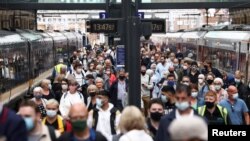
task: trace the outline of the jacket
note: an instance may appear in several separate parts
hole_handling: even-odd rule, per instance
[[[7,141],[27,141],[28,139],[27,134],[28,136],[28,134],[24,120],[22,120],[22,118],[14,113],[14,112],[6,108],[3,108],[2,112],[0,114],[0,137],[2,136],[6,138]]]
[[[116,80],[110,88],[110,102],[115,106],[113,107],[117,107],[118,93],[118,81],[120,80]],[[126,91],[128,91],[128,81],[126,78],[125,83],[126,81]]]
[[[163,117],[162,118],[160,121],[160,122],[157,134],[156,133],[155,141],[170,141],[170,135],[168,131],[168,129],[171,123],[175,118],[176,120],[176,109],[173,110],[173,111]],[[198,115],[198,114],[194,109],[193,112],[194,110],[194,115]]]

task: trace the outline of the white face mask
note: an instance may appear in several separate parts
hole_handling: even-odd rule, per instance
[[[67,90],[68,89],[68,85],[61,85],[63,90]]]
[[[205,81],[203,79],[198,79],[199,84],[201,84]]]
[[[221,89],[221,85],[215,85],[214,88],[215,86],[215,90],[219,91]]]
[[[183,66],[183,69],[186,70],[187,70],[188,67],[187,66]]]
[[[198,92],[192,92],[191,95],[194,99],[195,98],[198,96]]]

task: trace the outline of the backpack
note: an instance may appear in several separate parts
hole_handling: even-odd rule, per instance
[[[119,110],[114,107],[110,110],[111,115],[110,116],[110,120],[111,132],[112,134],[116,134],[115,126],[116,112]],[[93,128],[96,130],[97,125],[98,121],[98,114],[99,110],[95,108],[93,111],[93,117],[94,121],[93,124]]]

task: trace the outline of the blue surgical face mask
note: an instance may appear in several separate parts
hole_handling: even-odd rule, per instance
[[[172,86],[172,88],[175,84],[175,81],[169,81],[167,82],[168,86]]]
[[[100,108],[103,106],[103,103],[101,99],[97,98],[96,99],[96,106]]]
[[[161,95],[161,99],[163,103],[167,103],[168,101],[168,97],[164,95]]]
[[[24,119],[27,130],[30,131],[34,128],[34,122],[32,118],[30,117],[25,117]]]
[[[183,111],[184,111],[190,107],[189,103],[187,102],[189,101],[186,101],[182,102],[176,102],[175,105],[178,110]]]
[[[46,113],[48,117],[52,117],[51,118],[56,116],[57,115],[57,111],[55,110],[47,110]]]
[[[37,94],[33,96],[37,99],[41,99],[43,95],[41,94]]]
[[[236,94],[233,94],[233,99],[238,99],[239,96],[237,92]]]

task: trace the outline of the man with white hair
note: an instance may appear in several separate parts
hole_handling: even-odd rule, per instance
[[[220,78],[218,77],[214,79],[214,85],[215,91],[217,95],[217,102],[219,102],[223,99],[227,99],[228,98],[228,94],[227,91],[226,91],[221,87],[225,84],[223,84],[223,80]]]
[[[209,90],[209,86],[205,83],[205,75],[203,74],[199,74],[198,77],[198,90],[199,90],[198,94],[198,98],[199,100],[203,100],[205,95]]]
[[[178,118],[173,121],[170,125],[168,129],[170,134],[171,138],[172,141],[187,141],[191,140],[200,141],[207,141],[208,139],[208,128],[206,123],[201,117],[195,116],[183,116],[182,118]]]

